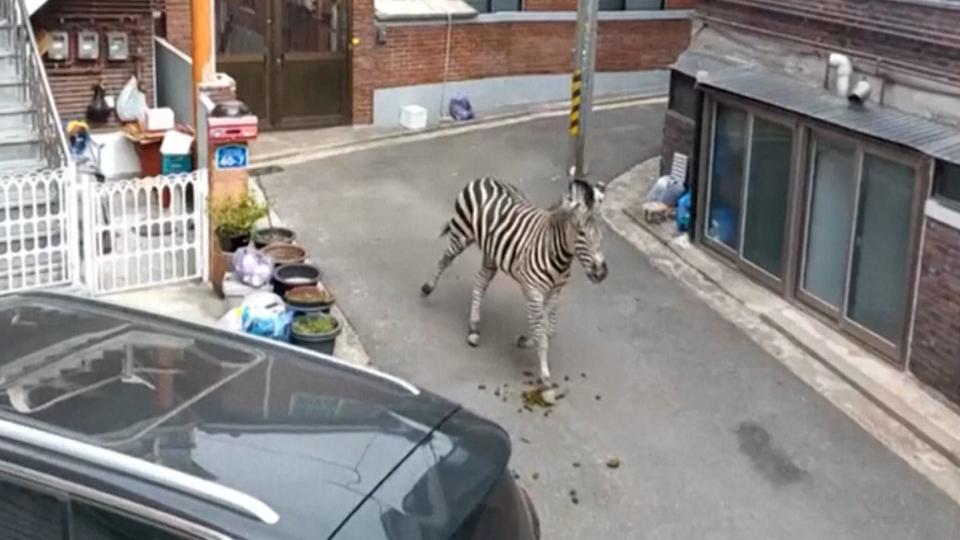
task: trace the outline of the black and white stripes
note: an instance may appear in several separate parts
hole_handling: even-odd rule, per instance
[[[600,248],[602,237],[598,207],[603,198],[603,189],[578,180],[571,181],[567,194],[561,202],[548,209],[536,207],[514,186],[489,178],[481,178],[471,182],[462,190],[456,201],[454,214],[440,235],[449,235],[449,246],[438,263],[435,274],[422,287],[423,296],[429,295],[434,290],[442,273],[462,251],[475,242],[483,253],[483,264],[476,276],[471,307],[468,340],[471,346],[478,345],[481,303],[487,288],[498,271],[506,272],[520,285],[527,302],[530,337],[521,336],[518,343],[521,347],[537,345],[542,380],[546,385],[550,376],[547,358],[550,338],[553,334],[560,291],[569,279],[573,258],[577,258],[586,271],[588,278],[597,284],[607,276],[607,266]]]

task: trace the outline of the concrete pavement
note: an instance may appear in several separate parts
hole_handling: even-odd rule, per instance
[[[566,157],[565,118],[551,118],[436,139],[411,141],[294,165],[262,180],[280,213],[314,255],[377,366],[459,402],[503,424],[514,440],[514,467],[532,493],[544,523],[545,538],[756,539],[947,539],[960,531],[960,508],[927,480],[750,339],[616,235],[609,234],[605,245],[612,276],[600,286],[589,285],[579,269],[564,295],[551,361],[560,382],[567,375],[567,396],[549,417],[522,411],[518,387],[536,367],[533,353],[515,348],[515,337],[526,329],[523,303],[514,284],[502,276],[493,282],[485,304],[480,348],[470,349],[465,342],[471,282],[480,262],[475,250],[459,258],[427,301],[417,293],[445,246],[436,236],[450,213],[455,192],[476,175],[493,175],[514,182],[542,204],[554,200],[565,185],[549,179],[562,174]],[[599,114],[590,149],[596,178],[609,179],[658,151],[663,108],[656,106],[612,110]],[[613,456],[623,465],[611,470],[603,463]]]

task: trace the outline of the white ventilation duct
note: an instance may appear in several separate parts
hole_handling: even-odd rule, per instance
[[[852,64],[848,56],[837,53],[831,53],[828,60],[829,66],[836,69],[836,85],[835,90],[838,96],[847,97],[850,87],[850,81],[853,71]]]
[[[872,89],[870,83],[865,79],[864,79],[857,82],[853,87],[848,95],[848,99],[850,103],[858,105],[863,105],[869,98]]]

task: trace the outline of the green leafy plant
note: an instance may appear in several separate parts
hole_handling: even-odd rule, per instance
[[[211,216],[217,233],[229,237],[235,237],[249,235],[258,221],[268,215],[269,207],[266,203],[257,200],[250,194],[241,196],[231,197],[210,205]]]
[[[337,328],[339,323],[334,316],[325,314],[319,314],[315,315],[307,315],[296,318],[293,323],[293,331],[298,334],[305,335],[320,335],[329,333],[333,331]]]

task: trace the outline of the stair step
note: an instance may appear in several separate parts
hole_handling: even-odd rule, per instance
[[[16,159],[4,161],[0,161],[0,175],[31,172],[46,168],[46,164],[42,159],[36,158],[27,158],[23,159]]]
[[[35,126],[34,108],[24,104],[15,102],[8,103],[0,103],[0,130],[15,128],[33,129]]]
[[[32,129],[24,127],[22,128],[16,128],[0,130],[0,161],[31,158],[36,159],[41,157],[41,141],[39,135]]]
[[[24,91],[25,82],[18,78],[8,75],[0,74],[0,102],[7,103],[11,101],[22,101],[24,96]]]

